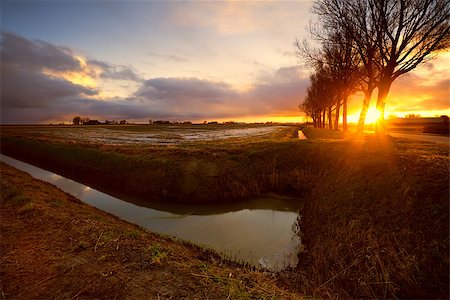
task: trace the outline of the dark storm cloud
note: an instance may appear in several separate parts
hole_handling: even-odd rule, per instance
[[[5,65],[2,65],[1,70],[2,78],[1,101],[2,107],[6,107],[10,108],[14,107],[18,108],[31,107],[47,107],[54,104],[57,100],[65,97],[81,95],[95,95],[96,91],[82,86],[74,84],[66,80],[36,72],[35,73]]]
[[[97,91],[70,82],[61,78],[43,73],[44,70],[63,71],[72,71],[76,72],[82,70],[79,61],[72,57],[69,50],[65,48],[55,46],[45,42],[39,41],[29,40],[10,33],[2,33],[1,48],[2,55],[1,72],[1,101],[2,109],[11,108],[47,108],[53,105],[58,101],[65,98],[83,95],[94,95]]]
[[[64,47],[56,46],[40,40],[30,40],[8,32],[1,32],[1,52],[2,64],[15,64],[23,68],[35,70],[41,70],[44,68],[57,71],[81,71],[81,67],[80,63],[71,53],[70,49]]]
[[[134,71],[132,67],[127,66],[123,65],[116,65],[110,64],[99,60],[91,59],[86,61],[88,65],[92,65],[98,67],[101,71],[100,76],[101,78],[119,80],[137,81],[136,82],[142,81],[141,77]]]
[[[216,82],[194,78],[153,78],[143,82],[132,98],[127,100],[132,103],[140,103],[143,109],[148,111],[148,117],[155,119],[182,120],[189,120],[203,118],[212,118],[227,117],[233,115],[238,115],[242,109],[242,106],[238,104],[241,99],[241,95],[224,82]]]

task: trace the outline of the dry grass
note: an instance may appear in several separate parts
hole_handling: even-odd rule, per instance
[[[336,157],[334,163],[329,167],[305,204],[303,227],[308,254],[303,260],[308,272],[305,290],[313,295],[329,297],[358,298],[448,298],[449,262],[448,255],[449,229],[448,147],[435,144],[407,142],[402,140],[380,139],[372,137],[362,141],[341,141],[348,144],[344,155]]]
[[[138,299],[178,299],[182,298],[197,299],[232,299],[251,298],[270,299],[274,298],[287,299],[302,298],[297,294],[286,290],[277,283],[277,278],[269,274],[253,271],[222,260],[217,255],[188,244],[184,244],[153,234],[85,204],[50,185],[37,180],[26,174],[1,163],[0,229],[2,234],[0,248],[0,266],[1,278],[0,293],[3,298],[20,299],[119,299],[127,298]],[[19,194],[31,199],[33,206],[33,213],[23,214],[14,199]],[[56,198],[64,205],[56,206],[50,205]]]
[[[75,144],[50,140],[37,140],[22,132],[20,136],[2,136],[2,150],[21,159],[61,172],[65,175],[101,187],[114,187],[123,192],[138,195],[142,193],[154,195],[156,200],[206,202],[217,202],[235,200],[270,191],[295,195],[306,198],[301,224],[303,238],[307,252],[301,255],[298,269],[285,274],[287,283],[302,289],[304,293],[318,297],[343,298],[448,298],[449,266],[448,250],[449,238],[449,176],[448,172],[449,152],[448,146],[389,138],[381,139],[373,137],[359,138],[333,131],[306,129],[306,134],[311,140],[301,141],[295,140],[295,127],[283,135],[254,140],[243,139],[164,146],[111,146]],[[222,286],[228,274],[216,275],[199,263],[188,266],[190,276],[205,286],[213,283]],[[270,288],[241,279],[235,281],[233,275],[226,285],[234,297],[247,296],[260,287],[263,291]],[[103,230],[95,233],[91,239],[77,239],[73,244],[83,240],[93,247],[98,243],[96,252],[103,261],[108,261],[108,253],[101,253],[104,244],[116,240]],[[171,249],[161,262],[169,261],[174,252],[171,247],[163,247],[163,253]],[[141,255],[148,266],[159,266],[149,260],[149,250]],[[33,216],[39,215],[39,205],[34,205]],[[130,240],[128,246],[136,245],[136,239]],[[192,263],[182,261],[179,266]],[[55,209],[61,206],[51,205]]]
[[[295,140],[296,127],[289,127],[270,136],[256,138],[252,140],[248,138],[223,140],[215,142],[200,142],[166,146],[148,145],[126,145],[116,146],[97,144],[85,144],[66,142],[51,138],[51,127],[45,129],[46,136],[33,135],[34,127],[12,127],[2,133],[1,152],[6,154],[116,195],[125,194],[154,201],[171,201],[193,203],[236,201],[271,191],[285,192],[291,194],[304,194],[304,188],[299,180],[305,178],[308,165],[290,168],[299,156],[308,153],[307,147],[302,149],[294,156],[285,153],[292,152],[291,144],[298,148],[299,141]],[[66,128],[52,128],[57,131]],[[78,128],[68,128],[73,131]]]

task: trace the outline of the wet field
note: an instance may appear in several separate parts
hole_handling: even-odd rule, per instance
[[[267,136],[282,130],[287,127],[282,126],[260,125],[245,125],[234,124],[230,125],[95,125],[65,126],[2,126],[3,134],[19,135],[42,139],[78,143],[90,143],[108,145],[125,145],[136,144],[163,145],[178,144],[202,141],[210,141],[223,140],[231,138],[254,138]]]

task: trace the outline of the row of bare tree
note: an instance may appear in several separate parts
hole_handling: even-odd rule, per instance
[[[302,111],[312,118],[315,126],[338,129],[341,110],[343,119],[342,126],[345,132],[347,128],[347,98],[358,91],[365,93],[357,131],[363,132],[367,112],[374,89],[378,90],[376,107],[380,115],[376,128],[378,132],[385,132],[384,113],[387,97],[392,84],[398,77],[412,70],[421,64],[433,58],[436,54],[449,48],[450,44],[449,22],[450,18],[450,2],[446,0],[316,0],[311,11],[317,16],[317,21],[310,24],[310,31],[314,40],[319,43],[320,47],[311,47],[306,41],[294,43],[298,55],[314,70],[310,76],[311,82],[304,100],[299,106]]]

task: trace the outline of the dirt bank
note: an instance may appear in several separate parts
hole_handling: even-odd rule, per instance
[[[85,204],[49,184],[39,181],[24,173],[1,163],[1,204],[0,226],[1,233],[0,256],[1,292],[2,298],[23,299],[85,299],[92,298],[117,299],[130,298],[147,299],[193,298],[202,299],[259,297],[264,298],[299,298],[299,295],[282,288],[282,276],[252,271],[223,261],[213,254],[188,244],[184,244],[153,234]]]

